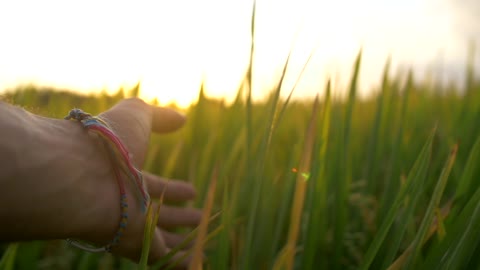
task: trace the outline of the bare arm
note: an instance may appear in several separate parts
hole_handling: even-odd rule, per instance
[[[0,192],[0,240],[58,239],[72,237],[92,241],[100,245],[107,243],[111,240],[118,226],[120,214],[118,188],[105,151],[98,139],[91,136],[77,122],[40,117],[22,109],[0,102]],[[102,115],[112,126],[133,156],[134,161],[139,168],[143,165],[147,150],[147,143],[151,130],[158,132],[170,132],[180,127],[185,120],[182,116],[170,110],[150,106],[137,99],[131,99],[120,103]],[[152,260],[158,259],[182,240],[181,236],[171,234],[163,230],[163,226],[195,226],[200,220],[199,210],[164,206],[164,216],[161,215],[151,255]],[[128,191],[130,220],[126,232],[113,252],[137,260],[140,253],[145,218],[136,204],[133,191]],[[185,183],[172,181],[168,185],[166,198],[172,201],[182,201],[190,199],[195,195],[194,188]],[[147,173],[143,173],[152,197],[159,197],[166,185],[166,180]]]
[[[0,128],[2,135],[0,142],[0,163],[2,167],[0,171],[0,215],[4,221],[0,223],[0,238],[8,240],[31,239],[46,239],[54,237],[63,238],[79,233],[74,224],[80,213],[72,211],[79,205],[85,205],[85,199],[95,194],[82,193],[82,187],[90,186],[89,179],[110,177],[106,161],[99,148],[95,146],[94,141],[83,132],[81,127],[72,122],[44,118],[29,113],[20,108],[3,103],[0,107]]]

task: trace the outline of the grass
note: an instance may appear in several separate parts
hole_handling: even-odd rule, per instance
[[[195,203],[198,207],[209,197],[212,202],[212,213],[220,211],[220,218],[210,220],[210,230],[216,230],[206,245],[207,269],[314,269],[318,266],[328,269],[435,269],[439,268],[454,269],[477,267],[480,262],[473,255],[479,247],[480,203],[480,186],[475,180],[479,175],[480,135],[474,124],[480,120],[480,83],[471,81],[466,99],[457,88],[444,91],[429,91],[429,85],[416,83],[410,73],[401,88],[399,78],[388,78],[388,63],[382,81],[382,91],[372,99],[358,100],[355,96],[355,79],[360,69],[359,56],[355,64],[350,95],[346,103],[331,98],[332,86],[327,84],[324,99],[313,102],[282,101],[278,96],[281,80],[270,99],[262,103],[247,103],[239,96],[232,105],[208,98],[201,92],[198,103],[187,110],[190,121],[184,129],[172,135],[151,137],[152,150],[147,162],[150,171],[194,182],[201,194]],[[68,247],[58,241],[19,243],[4,246],[0,268],[7,269],[79,268],[130,269],[138,266],[125,260],[106,255],[86,254]],[[60,117],[71,107],[84,107],[96,114],[129,95],[121,91],[114,95],[87,96],[25,87],[5,95],[5,100],[44,115]],[[215,176],[217,193],[208,196],[210,181]],[[244,120],[246,115],[251,118],[250,133]],[[207,232],[203,223],[201,238],[206,239]],[[280,111],[276,109],[278,104],[283,104]]]
[[[351,82],[346,100],[333,98],[338,91],[329,81],[321,99],[303,101],[280,98],[284,80],[289,74],[289,56],[269,98],[262,102],[254,103],[251,98],[255,61],[255,48],[252,42],[250,64],[235,101],[227,106],[223,101],[207,98],[201,86],[198,102],[186,110],[189,121],[181,131],[163,136],[153,135],[145,169],[158,174],[192,182],[199,189],[195,206],[205,206],[202,225],[188,236],[199,239],[192,255],[195,259],[193,269],[200,269],[199,259],[203,247],[208,259],[203,268],[208,269],[478,269],[480,245],[480,184],[476,181],[480,176],[480,81],[475,79],[474,65],[468,60],[465,88],[418,82],[409,71],[405,76],[391,77],[388,59],[377,95],[362,100],[357,98],[357,82],[361,76],[361,51],[354,63]],[[68,247],[61,241],[3,244],[0,248],[0,269],[147,269],[145,255],[140,265],[106,254],[88,254]],[[78,107],[95,114],[107,109],[123,98],[138,95],[138,87],[112,95],[102,94],[86,96],[25,85],[5,94],[3,98],[39,114],[60,118],[72,107]],[[157,269],[174,254],[170,255],[150,268]],[[252,18],[252,40],[255,38],[255,14]],[[147,229],[145,253],[151,235]],[[154,220],[156,215],[151,208],[149,218]]]

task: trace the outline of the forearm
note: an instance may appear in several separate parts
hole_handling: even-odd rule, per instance
[[[108,160],[95,139],[90,137],[84,129],[79,124],[72,121],[60,120],[40,117],[29,113],[21,109],[4,103],[0,103],[0,129],[2,133],[0,140],[0,221],[0,239],[6,240],[63,238],[83,234],[82,230],[88,226],[88,211],[74,211],[77,209],[90,206],[94,200],[114,200],[114,191],[98,196],[98,190],[94,187],[95,181],[102,181],[99,190],[102,185],[111,185],[115,188],[114,183],[108,180],[112,178]],[[101,210],[92,207],[92,212]]]
[[[28,147],[26,143],[32,139],[34,132],[33,130],[28,128],[33,122],[32,116],[25,111],[19,108],[0,101],[0,129],[1,133],[0,144],[0,182],[3,187],[8,183],[10,183],[9,179],[17,178],[21,165],[22,153],[25,153]],[[2,188],[1,192],[6,194],[6,190]]]

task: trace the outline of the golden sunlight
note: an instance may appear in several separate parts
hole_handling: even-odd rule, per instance
[[[97,1],[89,0],[73,3],[56,0],[38,1],[20,1],[0,2],[0,35],[4,41],[0,46],[0,91],[27,83],[31,83],[88,92],[101,90],[116,91],[122,86],[126,88],[141,82],[141,96],[150,100],[156,97],[161,104],[175,103],[180,106],[187,106],[196,100],[201,82],[206,83],[206,95],[233,100],[249,60],[252,1],[225,2],[218,0],[196,1],[140,2]],[[255,53],[253,70],[254,84],[253,95],[257,100],[267,94],[289,51],[293,51],[285,92],[287,94],[311,51],[316,47],[316,52],[297,89],[297,97],[312,97],[321,90],[326,77],[331,77],[340,83],[340,89],[346,84],[354,57],[363,47],[363,64],[360,85],[364,95],[375,86],[388,55],[393,57],[394,70],[410,65],[421,71],[431,66],[441,54],[443,62],[457,69],[465,56],[463,53],[467,39],[458,35],[449,9],[433,4],[429,0],[417,1],[408,0],[402,2],[370,0],[361,3],[351,0],[321,3],[314,1],[282,1],[264,0],[257,1]]]

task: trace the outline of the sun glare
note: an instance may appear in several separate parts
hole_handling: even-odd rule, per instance
[[[0,47],[0,91],[26,83],[74,89],[78,91],[108,90],[112,92],[141,82],[141,96],[149,100],[157,98],[160,104],[175,103],[183,108],[196,100],[201,82],[205,83],[207,95],[232,100],[235,96],[249,61],[252,1],[225,2],[217,0],[191,1],[143,2],[94,1],[87,0],[72,4],[56,0],[44,1],[6,1],[0,3],[0,35],[4,41]],[[257,2],[253,92],[254,98],[266,96],[289,51],[294,49],[285,88],[290,89],[313,48],[318,50],[296,92],[299,97],[312,97],[319,92],[328,76],[347,84],[353,61],[360,48],[363,48],[363,58],[367,65],[362,65],[361,89],[370,89],[377,81],[388,56],[393,55],[393,62],[422,69],[429,65],[441,52],[444,61],[458,65],[462,60],[465,42],[454,36],[451,19],[445,12],[429,12],[427,6],[429,0],[419,3],[409,0],[401,4],[388,1],[368,0],[362,3],[349,0],[319,4],[314,1],[281,1],[266,0]]]

